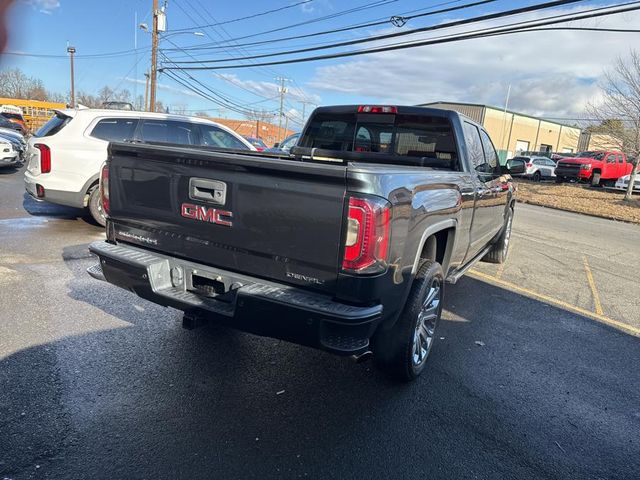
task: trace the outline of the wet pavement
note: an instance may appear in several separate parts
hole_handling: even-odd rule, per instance
[[[104,233],[79,211],[40,203],[24,196],[20,173],[0,173],[0,479],[328,478],[629,479],[640,478],[640,338],[606,320],[613,320],[633,328],[640,322],[632,295],[638,255],[639,228],[613,222],[593,223],[584,217],[519,205],[514,225],[513,250],[505,268],[483,264],[446,291],[444,316],[427,372],[413,385],[396,385],[380,375],[370,363],[359,364],[299,346],[211,326],[192,331],[182,330],[180,312],[151,304],[130,293],[88,277],[84,270],[93,263],[86,246]],[[601,252],[601,242],[613,242],[619,256],[614,258]],[[592,284],[599,299],[602,314],[597,314]],[[593,282],[588,279],[583,258],[585,254]]]

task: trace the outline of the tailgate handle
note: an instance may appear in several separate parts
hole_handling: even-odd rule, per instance
[[[207,179],[191,178],[189,182],[189,197],[194,200],[198,200],[219,205],[224,205],[226,201],[226,184],[220,181]]]

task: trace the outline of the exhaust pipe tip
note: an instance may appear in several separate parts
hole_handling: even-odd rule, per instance
[[[357,364],[365,362],[369,360],[373,357],[373,352],[371,351],[367,351],[357,355],[352,355],[350,358]]]

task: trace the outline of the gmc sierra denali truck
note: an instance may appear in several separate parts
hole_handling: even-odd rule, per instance
[[[342,355],[369,356],[372,351],[377,363],[399,379],[411,380],[422,372],[433,345],[442,307],[445,281],[454,282],[477,261],[504,263],[508,252],[516,191],[484,128],[455,112],[428,108],[365,105],[316,108],[305,127],[298,144],[288,155],[112,142],[101,176],[103,209],[108,215],[105,241],[92,243],[89,250],[99,257],[99,263],[88,270],[92,276],[132,291],[149,301],[183,310],[186,326],[210,320],[259,335],[278,338]],[[510,173],[522,173],[525,165],[515,162]]]

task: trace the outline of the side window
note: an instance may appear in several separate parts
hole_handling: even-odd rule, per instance
[[[623,155],[622,154],[618,154],[617,156],[618,160],[618,163],[623,163],[624,161]]]
[[[492,143],[490,138],[487,133],[483,129],[480,132],[485,159],[490,168],[489,172],[493,172],[497,168],[499,161],[497,153]]]
[[[606,163],[616,163],[617,155],[613,154],[609,154],[607,157]]]
[[[485,165],[486,163],[479,133],[477,127],[469,123],[465,122],[464,127],[465,139],[469,155],[469,159],[472,168],[479,172],[484,172]]]
[[[227,148],[248,150],[247,146],[233,135],[213,125],[208,125],[200,124],[201,138],[201,144],[205,146],[209,146],[221,148]]]
[[[132,139],[139,119],[125,118],[109,118],[100,120],[93,129],[90,135],[96,138],[108,141],[126,141]]]
[[[143,120],[143,125],[141,131],[142,140],[145,142],[154,142],[171,143],[179,145],[196,145],[195,125],[187,122],[164,120]]]

